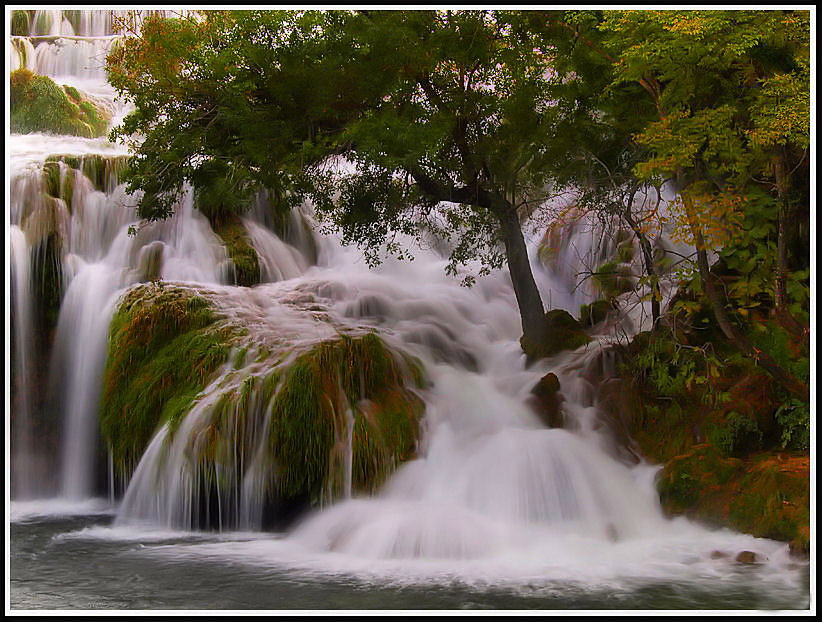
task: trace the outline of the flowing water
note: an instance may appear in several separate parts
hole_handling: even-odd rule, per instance
[[[64,162],[59,165],[61,183],[72,175],[72,199],[42,200],[44,162],[49,155],[122,156],[122,149],[103,140],[42,135],[11,136],[10,260],[12,281],[14,398],[13,403],[10,602],[13,609],[800,609],[809,607],[809,566],[790,557],[785,544],[663,517],[654,488],[655,467],[627,460],[597,412],[597,378],[613,372],[611,325],[588,346],[527,368],[517,341],[521,332],[512,287],[505,271],[481,278],[469,290],[444,273],[445,258],[432,250],[418,251],[413,262],[388,259],[378,270],[369,269],[358,251],[310,231],[310,211],[295,213],[286,233],[277,236],[260,205],[242,221],[260,258],[262,284],[251,288],[233,287],[227,250],[186,194],[169,222],[138,227],[130,198],[111,169],[102,188]],[[341,452],[342,493],[284,532],[261,532],[261,493],[270,474],[257,440],[267,436],[267,403],[252,400],[246,407],[254,424],[238,460],[243,483],[217,504],[219,532],[193,531],[198,485],[186,452],[229,384],[262,374],[258,363],[226,364],[175,432],[159,429],[128,482],[114,482],[109,466],[96,458],[99,439],[96,421],[109,323],[120,296],[133,284],[160,279],[204,291],[222,315],[242,322],[259,342],[274,341],[287,334],[292,343],[310,343],[336,335],[340,327],[376,329],[389,345],[420,358],[430,383],[419,392],[427,407],[418,457],[401,466],[374,497],[351,493],[351,411]],[[68,19],[58,10],[34,21],[46,39],[18,38],[14,50],[33,48],[37,54],[13,59],[95,95],[119,118],[126,112],[92,63],[112,43],[110,15],[103,11]],[[553,270],[534,258],[533,264],[544,299],[573,312],[593,295],[572,278],[602,251],[591,230],[565,230]],[[51,345],[38,338],[38,280],[46,254],[59,264],[61,299]],[[566,428],[547,429],[526,404],[532,387],[549,370],[559,376]],[[629,334],[640,329],[648,311],[638,303],[619,328]],[[756,552],[760,563],[744,566],[733,559],[743,549]]]

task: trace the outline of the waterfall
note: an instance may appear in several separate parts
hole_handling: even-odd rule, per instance
[[[31,376],[33,372],[30,358],[35,346],[32,322],[33,312],[33,300],[29,267],[31,251],[24,233],[18,226],[12,225],[10,230],[11,252],[12,332],[12,341],[14,366],[11,374],[17,399],[14,407],[16,415],[12,423],[14,453],[12,457],[13,478],[12,483],[15,496],[26,498],[37,491],[37,478],[34,464],[35,448],[33,444],[31,401],[32,387]]]
[[[77,502],[114,491],[114,461],[105,455],[98,419],[112,318],[128,289],[140,283],[172,284],[205,297],[222,320],[243,327],[244,337],[176,421],[162,421],[128,474],[114,524],[118,527],[262,531],[275,482],[284,465],[269,458],[274,405],[293,362],[309,348],[349,335],[378,334],[396,359],[419,361],[428,382],[407,391],[425,404],[416,450],[369,495],[355,489],[354,444],[357,422],[368,418],[368,397],[341,394],[331,406],[335,416],[333,464],[340,470],[312,512],[281,538],[232,548],[248,555],[348,571],[378,572],[412,562],[421,574],[447,577],[477,568],[501,569],[523,579],[543,573],[565,579],[571,571],[600,577],[612,571],[630,574],[646,562],[661,573],[695,554],[706,556],[729,535],[663,517],[653,485],[653,468],[624,459],[596,409],[596,383],[584,370],[607,363],[611,339],[604,329],[589,345],[528,366],[518,343],[521,327],[510,277],[505,269],[482,277],[469,289],[444,272],[448,259],[434,249],[419,250],[413,262],[388,258],[377,270],[370,270],[357,249],[343,246],[337,237],[312,232],[310,209],[292,212],[278,228],[263,195],[240,222],[259,261],[260,285],[234,288],[227,277],[228,250],[205,216],[196,210],[190,188],[178,199],[172,219],[143,224],[113,165],[97,180],[85,161],[110,162],[126,153],[106,140],[36,134],[11,136],[11,252],[13,351],[12,476],[15,500],[52,494]],[[66,83],[80,84],[122,116],[98,62],[114,40],[110,12],[37,11],[32,21],[32,39],[16,37],[14,61]],[[529,249],[537,283],[547,305],[578,314],[579,306],[596,298],[590,286],[575,288],[580,273],[604,259],[596,230],[582,219],[555,231],[557,256],[540,258],[539,239],[530,240]],[[34,323],[36,251],[51,240],[59,271],[60,307],[44,352],[37,352]],[[561,380],[565,429],[548,429],[526,403],[532,387],[550,371]],[[34,428],[37,409],[49,410],[55,442],[53,464],[42,458]],[[648,306],[641,300],[622,316],[625,335],[647,328]],[[36,386],[32,370],[34,360],[48,360],[49,381]],[[209,437],[219,424],[221,443]]]

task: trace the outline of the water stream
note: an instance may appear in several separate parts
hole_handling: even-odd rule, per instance
[[[128,232],[137,223],[133,203],[113,172],[102,190],[78,171],[61,171],[75,176],[71,205],[59,199],[42,204],[43,166],[48,155],[123,155],[123,149],[104,140],[42,135],[11,136],[11,199],[10,222],[14,375],[11,528],[11,604],[12,608],[369,609],[469,608],[544,609],[791,609],[808,607],[808,565],[790,558],[785,544],[663,517],[654,488],[654,466],[624,462],[596,410],[596,385],[583,371],[594,365],[608,368],[609,331],[584,348],[527,367],[518,343],[521,332],[510,277],[501,270],[466,288],[444,273],[446,259],[433,250],[417,250],[414,262],[390,259],[373,271],[357,250],[309,230],[310,210],[293,214],[290,236],[281,240],[258,208],[242,220],[260,260],[262,284],[251,288],[231,287],[228,253],[204,216],[193,209],[191,192],[182,198],[172,219]],[[374,497],[356,496],[351,489],[351,412],[347,412],[342,498],[317,510],[284,533],[260,532],[261,501],[270,470],[259,447],[238,459],[243,478],[233,497],[218,500],[218,532],[191,531],[198,476],[187,461],[186,448],[235,369],[226,365],[172,436],[166,426],[156,433],[122,492],[112,488],[107,462],[98,460],[97,413],[110,321],[118,299],[129,286],[152,278],[205,289],[224,316],[241,319],[260,340],[287,329],[307,342],[337,333],[331,324],[375,328],[389,344],[420,358],[426,370],[424,430],[417,458],[401,466]],[[72,22],[59,11],[38,12],[31,34],[70,35],[66,38],[18,39],[11,59],[104,100],[115,120],[125,114],[96,63],[113,40],[109,11],[84,12]],[[545,300],[574,312],[593,295],[569,281],[598,250],[590,230],[567,231],[556,271],[536,259],[537,239],[532,240],[533,265]],[[33,275],[37,252],[51,234],[59,240],[62,295],[51,351],[37,352]],[[547,429],[526,403],[532,386],[549,371],[561,382],[566,429]],[[248,403],[253,439],[267,437],[267,403]],[[306,296],[333,321],[325,325],[288,302]],[[638,331],[648,310],[637,304],[621,330]],[[755,550],[762,562],[748,568],[732,562],[735,553]],[[31,380],[34,360],[48,369],[48,379]],[[238,379],[260,373],[247,362]],[[117,498],[101,498],[100,489],[117,492]],[[49,429],[42,439],[32,431]]]

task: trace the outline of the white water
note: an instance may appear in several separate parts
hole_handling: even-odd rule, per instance
[[[444,274],[445,259],[432,252],[418,252],[414,263],[389,260],[377,271],[368,270],[359,253],[328,237],[317,240],[322,265],[311,267],[306,245],[289,246],[256,217],[244,221],[260,257],[264,279],[279,282],[248,289],[216,286],[225,279],[226,252],[204,218],[192,209],[190,196],[184,197],[173,220],[143,228],[133,237],[126,230],[137,222],[121,185],[104,194],[80,178],[70,212],[65,204],[50,208],[64,244],[62,259],[67,286],[58,324],[51,369],[53,392],[62,403],[63,425],[59,499],[13,504],[11,517],[84,510],[95,493],[96,412],[109,323],[118,295],[143,278],[140,268],[159,258],[161,279],[210,285],[223,312],[242,318],[259,335],[289,331],[308,341],[335,334],[331,324],[317,321],[294,301],[320,305],[336,324],[375,326],[390,343],[419,355],[433,384],[423,392],[427,417],[418,459],[403,466],[375,498],[348,498],[306,519],[285,540],[269,538],[188,547],[185,553],[284,566],[315,572],[351,573],[407,580],[458,580],[493,583],[568,580],[592,584],[633,578],[714,581],[726,576],[728,561],[710,559],[711,551],[754,550],[766,560],[756,576],[766,582],[795,582],[785,545],[725,531],[710,531],[683,520],[668,521],[660,513],[648,465],[630,467],[611,457],[612,443],[605,429],[597,429],[594,389],[580,374],[600,345],[527,368],[517,342],[521,330],[510,281],[504,271],[482,279],[470,290]],[[208,405],[218,394],[207,392],[170,441],[165,428],[154,438],[136,470],[119,509],[115,534],[145,534],[147,527],[172,528],[198,512],[186,448],[209,416]],[[16,317],[26,316],[31,304],[25,259],[29,235],[22,199],[37,192],[41,162],[50,154],[116,153],[120,150],[105,141],[34,135],[12,137],[12,221]],[[590,291],[569,292],[580,256],[597,249],[580,233],[561,255],[561,270],[552,273],[533,262],[544,299],[575,313],[580,303],[590,301]],[[218,511],[231,507],[237,529],[253,529],[259,522],[261,493],[270,474],[256,451],[242,459],[243,485],[236,498],[223,501]],[[544,428],[523,403],[533,385],[549,370],[560,376],[571,431]],[[36,68],[105,94],[98,69],[63,48],[36,47]],[[16,322],[16,342],[25,348],[30,332],[25,320]],[[266,437],[265,405],[258,404],[256,435]],[[17,417],[26,421],[26,394],[33,389],[24,387]],[[15,353],[15,365],[25,366],[25,353]],[[19,487],[29,487],[21,473]]]

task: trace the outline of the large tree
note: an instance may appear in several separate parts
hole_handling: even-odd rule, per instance
[[[450,270],[479,257],[485,269],[507,263],[521,315],[525,344],[538,344],[545,336],[544,310],[527,256],[520,220],[546,197],[557,161],[552,141],[562,111],[551,92],[559,83],[549,64],[556,50],[525,27],[520,14],[494,11],[206,12],[198,19],[147,19],[140,37],[128,38],[109,57],[110,80],[138,106],[118,132],[120,136],[140,135],[132,161],[131,190],[143,190],[139,213],[148,219],[167,217],[183,184],[189,182],[214,210],[235,209],[259,188],[313,200],[319,214],[341,229],[346,239],[370,249],[393,245],[392,234],[437,235],[452,240]],[[335,157],[347,164],[328,172]]]

